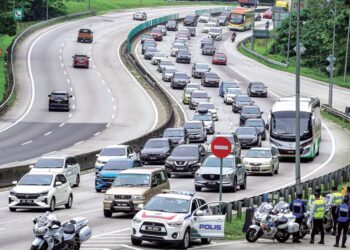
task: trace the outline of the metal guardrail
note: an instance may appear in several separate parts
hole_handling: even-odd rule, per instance
[[[195,11],[195,15],[198,16],[204,13],[209,13],[211,14],[216,13],[220,13],[226,11],[230,11],[234,8],[238,6],[235,4],[231,6],[221,7],[213,8],[209,9],[205,9],[197,10]]]
[[[6,52],[7,54],[6,58],[7,68],[7,89],[4,95],[4,99],[0,104],[0,113],[5,111],[9,107],[9,102],[15,90],[16,84],[16,80],[14,76],[15,72],[14,67],[14,63],[15,57],[14,55],[16,46],[21,39],[37,30],[50,25],[54,23],[58,22],[77,17],[88,15],[92,15],[96,12],[92,11],[83,12],[74,14],[71,14],[51,19],[33,25],[29,27],[16,36],[16,37],[9,47]]]
[[[332,108],[328,105],[326,104],[324,104],[321,106],[322,110],[323,110],[341,119],[346,122],[350,123],[350,110],[349,110],[349,114],[344,113],[338,110]],[[346,108],[348,109],[350,108]]]
[[[271,64],[272,64],[287,68],[288,66],[288,64],[286,63],[282,63],[266,57],[246,47],[246,43],[253,38],[251,37],[247,37],[249,38],[244,39],[240,44],[245,51],[253,55],[259,59]]]

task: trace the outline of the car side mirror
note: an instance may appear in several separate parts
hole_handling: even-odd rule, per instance
[[[29,167],[31,170],[34,166],[35,165],[29,165]]]
[[[265,112],[262,111],[259,113],[263,114]]]
[[[140,211],[141,210],[144,208],[144,204],[138,204],[137,207]]]
[[[62,185],[63,183],[58,181],[58,182],[55,183],[56,188],[57,187]]]
[[[51,94],[49,94],[48,97],[51,97]]]
[[[100,155],[101,154],[96,154],[96,157],[99,157]]]
[[[72,98],[74,96],[71,95],[68,97]]]
[[[204,214],[205,213],[201,210],[197,210],[195,214],[197,216],[203,216]]]
[[[242,164],[238,164],[237,167],[239,169],[243,167],[243,165]]]
[[[131,153],[127,155],[129,156],[128,157],[130,158],[134,155]]]
[[[18,181],[12,181],[13,186],[14,185],[17,185],[18,183]]]
[[[151,187],[157,187],[157,183],[155,182],[153,183],[152,183]]]
[[[266,131],[267,130],[269,130],[269,124],[265,124]]]
[[[141,149],[143,149],[143,146],[138,147]]]

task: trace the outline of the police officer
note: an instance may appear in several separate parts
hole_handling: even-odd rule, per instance
[[[337,186],[333,186],[332,188],[332,192],[333,191],[327,204],[328,205],[331,207],[331,211],[333,223],[333,230],[332,235],[335,235],[336,233],[337,221],[337,217],[338,213],[336,211],[337,207],[342,204],[343,197],[342,195],[338,190]]]
[[[342,239],[342,243],[341,247],[344,248],[346,248],[345,244],[347,239],[347,234],[349,226],[350,216],[350,208],[348,204],[349,200],[348,197],[345,196],[343,200],[343,203],[336,208],[336,212],[338,216],[337,218],[338,224],[338,228],[336,238],[336,242],[334,246],[335,247],[339,247],[339,242],[341,234],[342,232],[343,234]]]
[[[317,243],[322,244],[324,244],[324,226],[323,228],[325,209],[326,211],[326,205],[324,199],[320,199],[320,193],[316,192],[314,193],[315,199],[311,207],[310,215],[310,219],[312,222],[312,228],[310,244],[314,244],[314,238],[317,231],[319,231],[321,235],[321,240]]]
[[[310,210],[312,206],[314,201],[315,201],[315,197],[313,193],[312,195],[309,196],[308,205],[308,206]],[[321,188],[317,186],[315,189],[315,193],[317,193],[321,194],[321,189]],[[325,198],[321,195],[320,194],[320,198],[323,199]]]
[[[306,204],[302,199],[302,194],[301,192],[297,192],[296,197],[296,199],[292,201],[290,205],[290,209],[295,217],[295,222],[299,224],[299,229],[305,216],[304,215],[307,211]],[[299,239],[299,232],[293,234],[293,243],[301,243],[301,241]]]

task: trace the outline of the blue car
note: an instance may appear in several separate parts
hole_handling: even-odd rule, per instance
[[[231,88],[239,88],[239,83],[235,82],[223,82],[225,81],[221,82],[220,86],[219,87],[219,95],[222,97],[224,97],[224,92],[225,94],[226,89]]]
[[[114,180],[118,175],[121,171],[132,168],[138,167],[142,167],[142,163],[138,160],[132,159],[111,159],[104,165],[100,171],[96,176],[95,181],[95,188],[97,192],[101,192],[103,190],[107,190],[112,184]]]

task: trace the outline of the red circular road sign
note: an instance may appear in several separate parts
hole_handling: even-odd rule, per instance
[[[214,155],[219,158],[224,158],[228,156],[231,153],[232,145],[228,139],[224,137],[218,137],[214,139],[211,144],[211,150]]]

